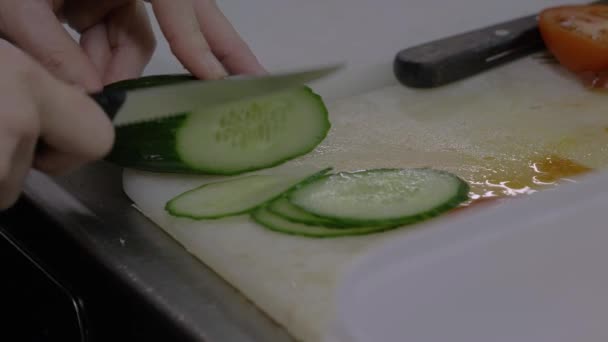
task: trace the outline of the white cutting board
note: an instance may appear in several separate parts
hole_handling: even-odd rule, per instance
[[[431,39],[526,14],[557,1],[392,1],[336,1],[272,1],[223,1],[221,5],[270,71],[347,59],[350,67],[339,75],[313,87],[328,100],[332,130],[316,152],[262,173],[292,172],[329,166],[342,170],[385,167],[431,166],[455,172],[473,183],[476,193],[508,191],[503,181],[514,181],[530,186],[534,171],[527,165],[552,154],[595,168],[608,164],[608,136],[608,115],[604,115],[606,96],[589,93],[559,69],[529,58],[441,89],[423,91],[408,89],[396,84],[391,73],[392,58],[399,49]],[[193,221],[169,217],[163,209],[165,202],[178,193],[216,177],[160,175],[126,170],[124,178],[125,191],[140,210],[192,253],[241,291],[299,340],[320,341],[332,313],[333,290],[340,275],[353,259],[375,244],[408,233],[406,229],[365,237],[319,240],[282,235],[264,230],[243,217],[209,221]],[[162,57],[162,42],[160,54],[147,69],[147,73],[174,72],[175,66]]]

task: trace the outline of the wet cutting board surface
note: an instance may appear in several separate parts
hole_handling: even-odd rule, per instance
[[[328,137],[313,153],[260,173],[293,173],[333,166],[336,170],[356,170],[381,167],[407,167],[430,166],[455,172],[472,184],[472,199],[505,197],[530,193],[550,186],[557,181],[568,181],[583,173],[608,166],[608,115],[606,111],[607,95],[585,91],[576,80],[554,65],[543,63],[541,59],[530,57],[461,82],[434,90],[414,90],[397,85],[391,78],[390,59],[401,47],[446,35],[445,30],[461,31],[530,12],[554,1],[524,1],[496,4],[496,12],[485,2],[467,0],[460,2],[468,10],[450,3],[454,8],[439,7],[446,2],[432,1],[412,1],[410,15],[403,15],[403,32],[397,31],[398,21],[368,28],[365,37],[373,48],[367,49],[362,42],[357,18],[377,18],[379,13],[408,12],[402,1],[379,0],[373,9],[364,7],[363,2],[332,1],[323,3],[312,1],[292,10],[305,13],[315,6],[334,11],[334,20],[340,17],[339,6],[349,3],[347,24],[354,29],[350,33],[337,22],[324,24],[337,27],[325,35],[312,38],[273,60],[266,55],[266,47],[282,45],[275,40],[289,41],[289,35],[264,39],[245,30],[254,26],[246,19],[235,22],[255,48],[259,48],[263,59],[271,60],[270,67],[307,65],[350,58],[355,66],[330,80],[313,87],[326,98],[332,127]],[[139,209],[193,254],[242,292],[299,340],[320,341],[331,316],[333,292],[337,281],[352,259],[363,254],[369,248],[398,235],[408,234],[409,228],[376,235],[324,240],[288,236],[264,230],[244,216],[213,221],[195,221],[170,217],[163,209],[167,200],[181,192],[220,177],[161,175],[127,170],[124,176],[124,189]],[[430,10],[423,10],[423,3],[438,7],[437,11],[445,23],[445,28],[428,29]],[[304,37],[298,22],[305,20],[299,17],[292,22],[293,37]],[[236,1],[227,1],[226,14],[237,13]],[[331,33],[344,40],[343,48],[331,44]],[[299,64],[290,59],[302,54],[310,48],[310,59],[303,54]],[[384,38],[385,42],[369,41],[375,34]],[[310,27],[310,36],[321,29]],[[296,2],[285,1],[284,8]]]
[[[433,91],[416,91],[397,86],[377,90],[366,94],[329,103],[330,119],[333,126],[328,138],[311,154],[261,173],[287,173],[332,166],[338,170],[353,170],[381,167],[407,167],[430,166],[455,172],[472,184],[473,196],[492,196],[531,192],[562,177],[570,178],[590,168],[601,168],[608,163],[608,116],[605,112],[606,95],[588,92],[554,68],[531,58],[461,83]],[[166,201],[181,192],[219,177],[208,177],[159,175],[129,171],[125,175],[125,190],[142,211],[188,249],[251,299],[295,336],[307,341],[318,341],[330,316],[332,291],[340,274],[349,261],[373,245],[400,234],[408,234],[408,228],[371,236],[323,240],[286,236],[264,230],[245,217],[230,218],[217,221],[195,221],[170,217],[163,209]]]

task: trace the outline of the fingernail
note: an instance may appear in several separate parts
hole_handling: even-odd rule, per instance
[[[255,75],[259,76],[263,76],[268,75],[268,71],[264,69],[264,68],[260,66],[261,67],[257,69],[252,73]]]
[[[211,78],[215,78],[219,79],[227,76],[228,74],[227,70],[224,67],[217,59],[215,56],[210,54],[204,58],[203,63],[205,66],[205,71]]]

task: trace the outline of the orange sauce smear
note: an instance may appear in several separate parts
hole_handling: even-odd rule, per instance
[[[535,171],[536,175],[532,178],[534,183],[543,185],[554,184],[561,180],[572,180],[568,177],[575,177],[592,171],[592,169],[568,159],[562,158],[558,156],[552,155],[531,164],[531,168]]]
[[[464,209],[483,207],[490,205],[496,205],[510,198],[522,195],[535,193],[539,190],[548,186],[555,186],[561,181],[574,181],[572,178],[592,171],[592,169],[568,159],[560,157],[556,155],[548,155],[528,161],[527,168],[518,172],[509,172],[507,169],[502,172],[492,172],[491,176],[482,181],[468,181],[471,186],[470,200],[453,210],[453,212],[460,212]]]

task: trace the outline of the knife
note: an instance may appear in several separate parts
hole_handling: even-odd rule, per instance
[[[311,69],[280,74],[259,76],[241,76],[229,77],[219,80],[205,80],[187,79],[181,82],[130,90],[110,87],[100,92],[90,95],[104,110],[116,127],[165,118],[185,113],[201,107],[206,108],[234,101],[281,91],[294,87],[325,77],[341,68],[344,64],[340,63]]]
[[[494,67],[542,50],[546,48],[537,25],[537,13],[512,20],[451,36],[401,50],[396,54],[393,64],[393,71],[399,82],[406,86],[417,88],[431,88],[440,86],[466,78]],[[591,4],[608,3],[608,0],[599,0]]]

